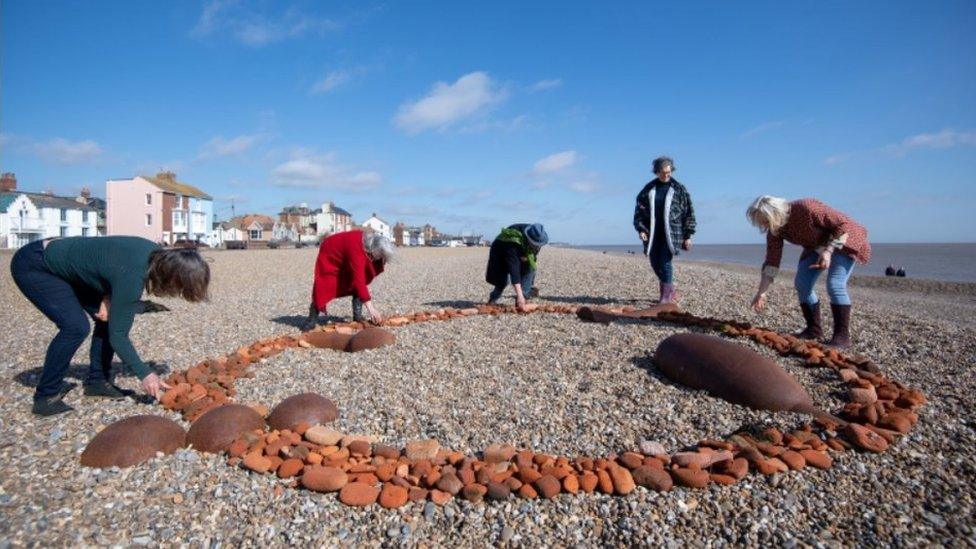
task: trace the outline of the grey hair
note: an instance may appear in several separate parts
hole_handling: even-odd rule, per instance
[[[390,239],[378,233],[364,232],[363,239],[364,248],[369,256],[374,260],[379,259],[385,264],[392,260],[395,254],[395,250],[393,244]]]
[[[676,167],[673,159],[667,156],[662,156],[653,160],[653,172],[656,174],[661,172],[665,166],[671,166],[672,172],[676,171]]]
[[[790,204],[788,200],[770,195],[763,195],[756,198],[747,209],[746,216],[753,225],[759,228],[763,232],[768,231],[774,234],[787,222],[789,216]]]

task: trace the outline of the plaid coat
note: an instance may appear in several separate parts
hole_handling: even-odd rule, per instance
[[[692,203],[690,195],[685,187],[675,179],[671,178],[665,205],[668,215],[668,230],[666,234],[669,248],[672,254],[678,255],[682,241],[689,238],[696,232],[696,222]],[[649,253],[656,221],[654,217],[654,205],[655,183],[659,180],[655,179],[645,185],[637,195],[633,222],[635,230],[639,233],[643,232],[648,234],[648,244],[645,253]]]

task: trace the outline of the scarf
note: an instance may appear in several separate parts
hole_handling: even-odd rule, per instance
[[[526,255],[529,267],[533,270],[536,270],[536,255],[532,250],[528,243],[527,239],[521,231],[511,228],[503,228],[496,239],[505,242],[510,242],[519,245],[522,250]]]

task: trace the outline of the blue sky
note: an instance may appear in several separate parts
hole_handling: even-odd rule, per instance
[[[750,199],[759,194],[818,197],[864,222],[874,242],[974,241],[976,224],[976,2],[702,3],[687,5],[491,2],[348,3],[223,0],[200,2],[69,2],[9,0],[2,3],[2,68],[0,74],[0,170],[16,172],[21,188],[72,194],[85,184],[103,197],[105,180],[169,169],[215,196],[218,215],[228,217],[232,199],[238,212],[274,213],[287,204],[333,200],[363,221],[374,211],[389,221],[429,222],[446,231],[493,234],[503,225],[519,221],[544,222],[552,240],[588,244],[633,244],[633,197],[650,176],[650,161],[662,153],[676,158],[676,177],[690,189],[698,215],[698,243],[763,242],[742,215]]]

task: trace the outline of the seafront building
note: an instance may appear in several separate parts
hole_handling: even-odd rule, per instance
[[[95,207],[70,197],[55,196],[51,193],[42,193],[18,191],[16,176],[12,173],[4,173],[0,178],[0,248],[17,248],[37,240],[54,237],[85,236],[98,236],[98,211]]]
[[[377,233],[389,239],[393,240],[393,234],[391,225],[381,218],[374,212],[369,219],[368,219],[362,224],[362,228],[367,231]]]
[[[162,172],[154,176],[139,176],[129,179],[110,180],[106,182],[106,222],[107,234],[139,236],[160,243],[170,245],[183,241],[201,242],[210,245],[215,245],[213,226],[213,200],[211,196],[193,185],[177,181],[174,172]]]
[[[316,215],[316,234],[320,237],[351,230],[355,225],[349,212],[339,207],[335,206],[334,202],[330,201],[323,204],[320,211]]]

